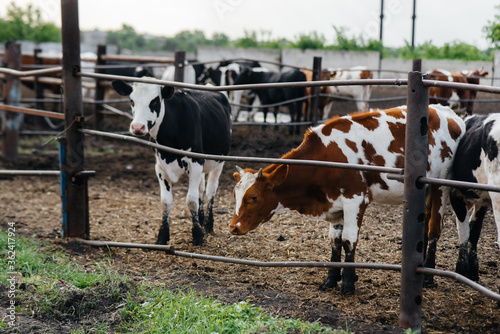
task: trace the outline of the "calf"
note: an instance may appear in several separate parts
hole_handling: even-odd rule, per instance
[[[154,142],[163,145],[186,151],[219,155],[226,155],[230,149],[231,127],[231,120],[230,107],[226,97],[220,93],[185,90],[177,90],[172,87],[140,83],[134,83],[132,86],[122,81],[112,81],[115,90],[121,95],[130,97],[132,107],[133,119],[130,126],[130,132],[136,136],[143,136],[149,134]],[[173,205],[172,187],[185,172],[189,175],[189,188],[187,194],[186,201],[192,216],[193,225],[192,232],[194,245],[203,245],[203,224],[206,233],[213,233],[213,205],[219,179],[224,163],[220,161],[210,161],[203,159],[193,159],[155,149],[156,164],[155,168],[161,191],[162,223],[156,244],[165,244],[170,240],[169,225],[169,215]],[[206,188],[206,196],[208,200],[208,217],[204,220],[203,197],[205,189],[205,173],[208,173]]]
[[[466,118],[466,134],[461,140],[458,147],[453,165],[453,179],[456,180],[500,186],[500,158],[499,154],[500,140],[500,114],[493,114],[489,115],[475,115]],[[492,206],[498,233],[498,242],[500,246],[500,193],[469,189],[455,188],[451,190],[450,201],[456,216],[456,222],[460,241],[459,256],[456,267],[457,272],[473,280],[479,280],[479,264],[477,256],[477,245],[483,224],[483,220],[488,208]]]
[[[403,182],[389,179],[386,174],[354,170],[279,164],[274,164],[261,170],[239,169],[234,175],[237,183],[234,189],[236,207],[229,228],[231,233],[239,235],[244,234],[271,219],[274,214],[289,210],[295,210],[304,215],[327,220],[331,226],[329,234],[332,244],[332,262],[340,262],[342,248],[345,252],[345,262],[354,262],[358,236],[365,210],[370,203],[401,204],[403,200]],[[340,117],[334,117],[327,122],[307,131],[301,145],[283,156],[284,159],[314,160],[404,168],[406,112],[406,106],[384,110],[373,110]],[[453,155],[465,130],[464,122],[449,108],[438,105],[429,106],[428,133],[428,153],[427,176],[445,178],[451,169]],[[425,266],[435,268],[435,251],[443,220],[444,206],[448,197],[448,188],[432,185],[427,187],[426,212],[426,238],[429,244]],[[345,268],[341,276],[340,268],[332,268],[320,289],[333,288],[342,279],[342,293],[354,292],[356,279],[355,268]]]
[[[255,71],[251,68],[244,68],[234,82],[235,85],[242,84],[275,83],[307,81],[305,74],[298,70],[293,70],[281,73],[268,71],[270,72]],[[300,98],[305,96],[305,87],[291,87],[289,88],[279,88],[259,89],[255,91],[260,101],[264,105],[278,103],[294,99]],[[287,103],[291,118],[291,122],[300,122],[301,119],[303,100]],[[269,107],[263,107],[264,121],[266,123],[267,114]],[[279,107],[274,107],[275,122],[277,122],[277,116]],[[296,133],[300,132],[298,124],[296,127]],[[293,134],[293,127],[290,127],[289,132]]]
[[[459,114],[467,113],[466,114],[471,115],[473,111],[474,102],[478,91],[443,87],[430,87],[429,92],[429,99],[430,103],[439,103],[443,105],[448,105]],[[479,84],[480,78],[488,75],[488,71],[474,70],[463,71],[459,73],[453,73],[443,70],[434,70],[429,73],[431,80],[443,81],[461,83]]]

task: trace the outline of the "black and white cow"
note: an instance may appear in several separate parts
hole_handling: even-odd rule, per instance
[[[292,70],[280,73],[271,71],[267,72],[259,71],[255,71],[250,68],[244,68],[235,80],[235,85],[242,84],[272,83],[295,82],[306,81],[306,75],[302,72],[298,70]],[[288,88],[280,88],[260,89],[256,90],[256,93],[263,105],[272,104],[303,97],[305,96],[305,87],[292,87]],[[291,118],[291,122],[299,122],[301,119],[303,100],[295,102],[291,102],[287,104]],[[269,107],[263,108],[264,118],[264,122],[266,122],[267,114]],[[279,107],[274,107],[274,114],[276,123]],[[299,126],[296,126],[296,134],[300,131]],[[293,127],[290,127],[290,134],[293,134]]]
[[[129,84],[122,81],[113,81],[112,85],[119,94],[125,96],[130,96],[133,118],[130,127],[130,132],[136,136],[143,136],[149,134],[154,142],[163,145],[186,151],[218,155],[227,155],[230,147],[231,131],[231,110],[227,98],[222,94],[215,92],[206,92],[190,90],[177,90],[170,86],[164,86],[140,83]],[[169,214],[173,206],[172,187],[185,172],[189,175],[189,188],[187,194],[186,202],[192,215],[193,225],[192,232],[194,245],[203,245],[204,228],[206,233],[213,233],[213,204],[224,162],[200,159],[193,159],[159,150],[155,150],[156,162],[155,168],[161,191],[162,223],[156,244],[165,244],[170,240],[169,225]],[[206,220],[203,209],[203,196],[205,192],[208,202]],[[205,190],[205,173],[207,173],[207,181]]]
[[[255,61],[233,61],[229,62],[223,61],[216,68],[212,67],[205,68],[204,73],[199,78],[200,84],[205,84],[209,83],[217,86],[234,85],[236,79],[243,69],[250,68],[254,71],[268,72],[268,69],[261,67],[260,63]],[[232,106],[233,121],[238,121],[239,116],[242,109],[247,109],[247,121],[251,121],[254,115],[254,109],[260,105],[260,102],[255,92],[250,90],[238,90],[232,91],[224,92],[229,99]],[[252,107],[243,108],[239,106],[242,104],[246,104]]]
[[[200,81],[204,74],[205,69],[205,65],[196,63],[190,64],[186,60],[184,68],[184,74],[183,72],[184,77],[182,82],[192,84],[204,84],[204,82]],[[163,73],[161,77],[162,80],[171,81],[175,81],[175,65],[169,65]]]
[[[488,115],[474,115],[466,118],[466,134],[461,140],[454,158],[453,171],[453,179],[463,181],[500,186],[500,157],[499,153],[500,143],[500,114],[492,114]],[[500,246],[500,193],[483,191],[472,189],[453,188],[450,194],[450,201],[456,216],[456,220],[460,243],[459,256],[456,267],[457,272],[473,280],[479,280],[479,266],[477,254],[477,245],[480,235],[484,218],[488,208],[492,206],[498,234],[498,242]]]

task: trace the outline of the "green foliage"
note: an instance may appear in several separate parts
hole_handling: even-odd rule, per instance
[[[108,31],[106,42],[108,44],[113,44],[118,46],[120,50],[128,49],[134,51],[168,51],[183,50],[189,52],[195,52],[199,46],[211,45],[220,46],[229,46],[230,42],[229,37],[222,33],[215,33],[211,39],[207,38],[202,30],[189,31],[185,30],[178,33],[173,37],[168,37],[148,36],[137,33],[133,27],[123,24],[121,30],[112,31]]]
[[[129,332],[154,333],[292,333],[349,333],[344,331],[334,331],[329,328],[321,327],[317,322],[309,323],[291,319],[276,318],[265,315],[261,308],[253,306],[247,301],[229,305],[223,305],[220,301],[198,295],[192,290],[186,292],[180,291],[174,292],[157,288],[143,290],[146,302],[139,303],[132,301],[128,302],[126,307],[122,312],[122,318],[126,320],[124,327]]]
[[[18,7],[13,1],[8,5],[6,17],[0,17],[0,41],[4,42],[8,40],[28,40],[36,42],[57,42],[61,41],[61,30],[52,23],[43,22],[41,18],[41,13],[40,9],[34,7],[30,4],[25,8]]]
[[[434,46],[430,40],[421,45],[417,45],[413,50],[407,41],[405,47],[399,49],[397,53],[398,57],[404,59],[414,59],[418,58],[423,59],[446,59],[470,61],[475,60],[481,60],[490,61],[493,57],[491,50],[481,51],[475,46],[463,42],[457,41],[450,43],[446,43],[441,47]]]
[[[500,15],[497,14],[494,21],[488,21],[488,25],[487,25],[483,27],[483,31],[486,35],[486,38],[490,40],[493,45],[497,48],[500,47]],[[500,10],[500,5],[494,7],[498,10]]]
[[[325,45],[326,39],[323,35],[318,33],[314,31],[308,34],[300,34],[298,37],[296,42],[289,43],[289,47],[298,48],[302,50],[309,49],[325,49]]]
[[[336,34],[335,40],[336,42],[330,48],[335,50],[352,51],[379,51],[382,47],[381,42],[377,40],[370,39],[366,42],[361,36],[347,37],[348,29],[344,27],[339,27],[333,26]]]

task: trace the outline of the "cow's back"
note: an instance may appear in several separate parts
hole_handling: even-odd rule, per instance
[[[323,124],[311,129],[307,132],[303,143],[296,149],[286,154],[283,158],[320,160],[347,163],[381,166],[399,168],[404,168],[406,116],[406,106],[384,110],[375,110],[357,113],[341,117],[335,117]],[[335,199],[342,194],[346,196],[354,196],[363,193],[370,193],[370,198],[376,202],[395,204],[401,203],[403,192],[403,184],[399,181],[388,179],[386,173],[378,173],[325,168],[319,170],[312,167],[296,166],[289,166],[294,170],[295,175],[303,175],[309,186],[313,184],[331,199]],[[428,138],[429,144],[427,177],[445,177],[450,173],[453,159],[453,154],[456,150],[458,142],[465,130],[463,122],[451,109],[438,105],[429,107],[429,127]],[[336,193],[330,193],[331,189]]]
[[[496,139],[494,135],[500,128],[500,117],[496,113],[491,115],[474,115],[466,119],[466,124],[467,128],[465,136],[460,142],[457,151],[453,171],[453,178],[457,180],[472,182],[488,183],[489,179],[483,179],[479,180],[476,178],[485,178],[487,175],[482,157],[482,152],[490,162],[498,158],[498,150],[500,139],[498,133]]]
[[[157,141],[161,144],[185,150],[190,150],[194,152],[221,155],[225,155],[229,152],[231,135],[231,110],[230,105],[226,97],[222,93],[188,90],[178,90],[171,99],[165,100],[165,116],[160,126],[160,130],[157,137]]]

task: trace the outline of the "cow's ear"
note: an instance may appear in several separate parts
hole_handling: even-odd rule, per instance
[[[237,183],[240,182],[241,178],[241,176],[239,172],[234,172],[233,176]]]
[[[167,100],[171,98],[174,94],[175,90],[175,87],[169,86],[163,86],[161,89],[161,94],[163,98],[163,99]]]
[[[112,81],[112,86],[119,95],[124,96],[128,96],[131,94],[132,90],[132,86],[128,84],[123,81],[119,80],[116,80]]]
[[[289,165],[283,164],[279,166],[270,174],[269,179],[269,183],[270,181],[271,188],[273,188],[280,185],[286,180],[288,173],[289,169]]]

